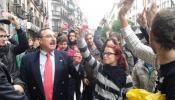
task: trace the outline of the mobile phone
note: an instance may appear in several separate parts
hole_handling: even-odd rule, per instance
[[[76,56],[76,51],[71,49],[67,51],[68,56],[72,57]]]

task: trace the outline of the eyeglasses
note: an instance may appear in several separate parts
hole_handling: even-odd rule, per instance
[[[56,38],[57,36],[58,35],[53,35],[49,34],[51,35],[44,35],[40,37],[43,38],[54,38],[52,37]]]
[[[105,56],[116,55],[116,53],[114,53],[108,52],[104,52],[103,51],[102,56],[107,55]]]
[[[9,38],[11,36],[9,35],[0,35],[0,38]]]

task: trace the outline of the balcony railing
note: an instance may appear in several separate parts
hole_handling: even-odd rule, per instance
[[[26,13],[24,8],[20,6],[21,7],[15,6],[15,8],[13,10],[14,14],[17,14],[15,15],[22,19],[25,19],[26,17],[25,13]]]
[[[34,0],[34,3],[37,5],[35,6],[40,6],[40,0]]]
[[[52,15],[55,16],[60,16],[61,15],[60,11],[58,11],[52,10]]]
[[[44,10],[44,6],[43,1],[40,5],[40,9],[43,13]]]
[[[61,2],[61,0],[51,0],[54,1]]]

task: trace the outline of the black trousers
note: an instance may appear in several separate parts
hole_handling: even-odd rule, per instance
[[[76,95],[76,100],[80,100],[81,94],[80,90],[81,80],[77,79],[70,78],[69,81],[69,100],[74,100],[74,92]]]
[[[93,100],[93,95],[95,87],[95,84],[94,83],[88,86],[86,85],[85,84],[84,89],[82,95],[81,100]]]

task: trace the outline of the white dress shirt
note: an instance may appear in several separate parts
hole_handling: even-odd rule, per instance
[[[46,54],[47,54],[45,51],[41,50],[40,53],[40,59],[39,57],[40,61],[39,64],[40,62],[40,73],[42,78],[42,82],[44,82],[44,77],[45,65],[47,58]],[[52,64],[52,77],[54,83],[55,69],[55,58],[54,51],[52,51],[50,56]]]

